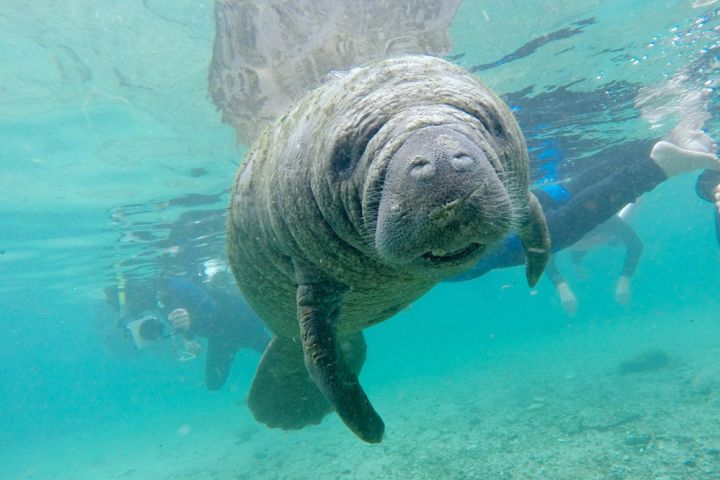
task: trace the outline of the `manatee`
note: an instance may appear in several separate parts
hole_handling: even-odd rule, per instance
[[[549,255],[549,238],[542,209],[528,189],[528,157],[524,138],[509,109],[495,94],[464,70],[436,57],[403,55],[358,68],[313,90],[263,131],[240,168],[233,187],[228,216],[228,254],[238,284],[249,303],[270,328],[274,336],[263,355],[250,390],[248,404],[256,419],[272,427],[295,429],[318,423],[333,410],[362,441],[380,443],[385,426],[357,379],[367,352],[362,330],[395,315],[443,279],[468,269],[510,232],[518,233],[525,249],[527,281],[533,286],[543,271]]]

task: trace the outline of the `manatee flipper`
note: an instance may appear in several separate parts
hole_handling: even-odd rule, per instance
[[[356,376],[359,375],[366,358],[367,346],[362,332],[358,332],[346,337],[339,341],[340,351],[346,364],[349,368]]]
[[[206,385],[209,390],[219,390],[225,384],[231,368],[237,348],[233,345],[222,338],[210,337],[207,344],[207,351],[205,367],[205,375]]]
[[[305,365],[312,379],[346,425],[360,438],[369,443],[380,443],[384,430],[384,423],[372,406],[359,382],[357,374],[345,360],[343,345],[337,338],[337,323],[343,298],[348,288],[324,277],[321,273],[311,266],[295,261],[296,278],[298,282],[297,295],[297,312],[301,335]],[[363,351],[361,361],[364,360],[364,340],[361,341]]]
[[[528,204],[525,221],[520,230],[519,236],[524,249],[526,261],[526,276],[528,283],[531,287],[535,285],[541,276],[548,261],[551,253],[551,242],[548,228],[543,211],[536,197],[531,193],[529,193]]]
[[[319,424],[324,417],[334,410],[311,379],[305,366],[302,345],[294,340],[275,336],[271,340],[264,353],[252,384],[248,399],[248,406],[257,420],[273,428],[292,429],[299,429],[307,425]]]

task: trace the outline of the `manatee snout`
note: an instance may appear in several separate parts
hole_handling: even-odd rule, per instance
[[[382,190],[375,233],[375,246],[381,258],[392,263],[409,263],[419,259],[437,264],[457,264],[476,259],[486,247],[499,241],[512,227],[514,213],[511,197],[497,172],[480,146],[468,136],[449,127],[435,126],[422,128],[410,135],[392,157]]]

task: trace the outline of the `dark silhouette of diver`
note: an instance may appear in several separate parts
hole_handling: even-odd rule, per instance
[[[248,305],[225,271],[214,273],[208,281],[202,283],[177,276],[151,280],[139,279],[119,282],[117,286],[106,288],[106,294],[109,302],[120,309],[122,317],[118,325],[126,329],[138,348],[144,348],[161,339],[181,337],[184,342],[183,360],[193,358],[202,347],[194,340],[196,336],[207,338],[207,347],[205,367],[205,380],[208,390],[218,390],[224,385],[230,372],[233,360],[238,350],[249,349],[262,353],[271,338],[263,323]]]
[[[196,334],[207,339],[207,347],[205,369],[205,378],[207,389],[218,390],[225,384],[235,355],[239,349],[250,349],[262,353],[270,340],[270,336],[263,323],[247,304],[232,282],[226,282],[224,288],[214,286],[208,292],[197,284],[182,278],[172,277],[164,280],[162,288],[158,293],[158,300],[174,331],[191,341]],[[216,277],[220,275],[225,273],[215,273]]]

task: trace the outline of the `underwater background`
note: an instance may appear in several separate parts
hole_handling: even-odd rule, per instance
[[[118,313],[106,299],[106,290],[125,278],[156,277],[171,226],[187,211],[224,212],[232,180],[245,151],[206,95],[214,28],[211,1],[154,0],[111,2],[72,0],[66,2],[5,0],[0,8],[0,385],[0,479],[257,479],[348,478],[429,479],[720,479],[720,253],[711,206],[694,194],[696,173],[673,178],[645,195],[631,223],[645,244],[627,307],[615,304],[612,293],[622,264],[622,250],[604,247],[591,252],[585,262],[587,278],[577,275],[566,254],[557,255],[580,303],[578,314],[570,318],[562,309],[553,285],[546,279],[528,289],[521,267],[494,271],[473,281],[441,284],[394,318],[366,331],[369,352],[361,380],[388,427],[382,444],[370,447],[353,436],[334,414],[304,431],[284,432],[256,423],[244,402],[260,354],[240,350],[227,385],[219,393],[205,390],[202,358],[179,363],[170,341],[138,351],[117,327]],[[582,158],[610,143],[663,137],[688,109],[704,105],[711,115],[704,130],[720,139],[720,4],[705,0],[515,0],[496,2],[465,0],[451,25],[452,61],[474,72],[513,107],[531,149],[555,141],[566,158]],[[222,231],[213,231],[205,246],[223,255]]]

